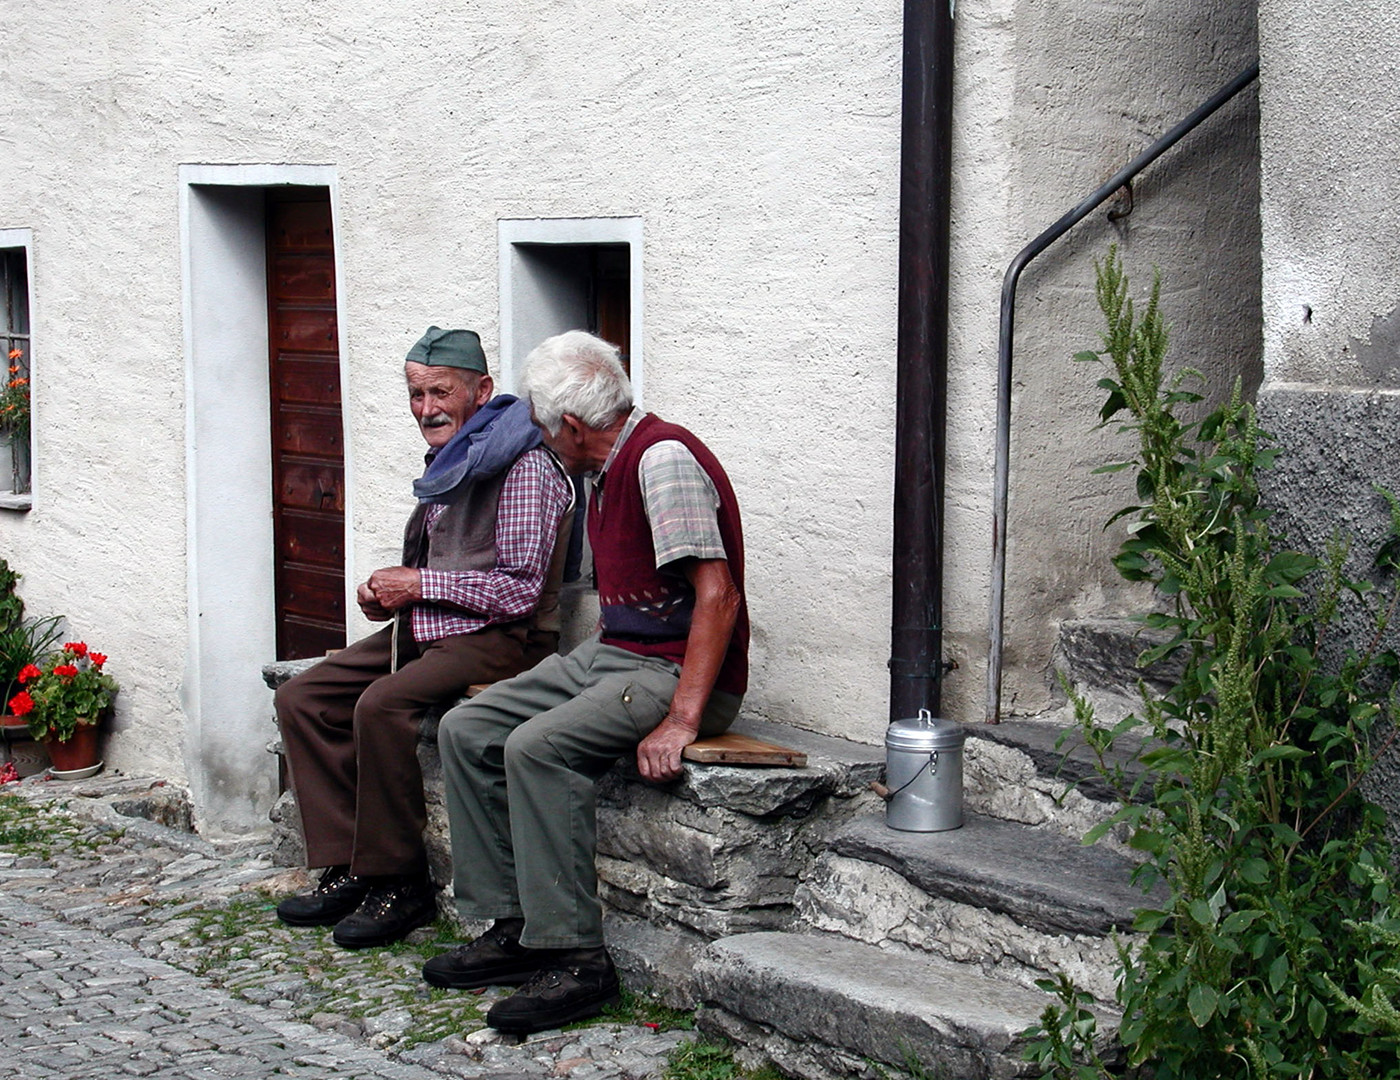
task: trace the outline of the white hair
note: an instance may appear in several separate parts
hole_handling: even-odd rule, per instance
[[[617,347],[579,329],[547,338],[527,356],[520,379],[519,394],[530,402],[536,422],[551,435],[558,435],[564,414],[572,415],[593,430],[604,430],[632,408],[633,399],[631,383],[620,362]]]

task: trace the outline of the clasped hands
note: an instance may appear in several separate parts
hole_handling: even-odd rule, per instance
[[[383,568],[375,571],[357,590],[357,600],[363,614],[371,621],[387,621],[393,617],[394,612],[422,600],[420,571],[415,568],[400,566]]]

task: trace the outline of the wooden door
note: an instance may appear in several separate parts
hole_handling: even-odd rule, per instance
[[[266,211],[268,250],[269,326],[277,647],[279,660],[318,656],[346,644],[343,427],[342,422],[332,220],[328,189],[322,188],[268,188]]]
[[[630,373],[630,247],[624,245],[599,245],[593,248],[592,287],[592,331],[604,340],[618,346],[624,368]]]

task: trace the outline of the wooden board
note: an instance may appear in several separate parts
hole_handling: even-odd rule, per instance
[[[718,736],[699,740],[682,749],[682,759],[700,764],[722,764],[805,767],[807,763],[806,753],[735,733],[729,733]],[[492,683],[470,685],[464,696],[470,698],[489,688]]]
[[[685,760],[700,763],[757,765],[805,767],[808,758],[805,753],[736,733],[728,733],[720,736],[698,740],[684,748],[682,755]]]

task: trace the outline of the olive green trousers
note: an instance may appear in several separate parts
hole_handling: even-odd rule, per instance
[[[602,910],[596,893],[596,783],[620,757],[633,754],[639,742],[666,717],[680,667],[664,659],[643,657],[617,647],[602,645],[595,635],[566,656],[551,656],[530,671],[494,686],[446,713],[438,731],[451,830],[454,896],[463,919],[525,918],[522,943],[532,948],[578,948],[602,946]],[[737,695],[715,693],[702,720],[700,737],[720,734],[734,721],[741,700]]]

